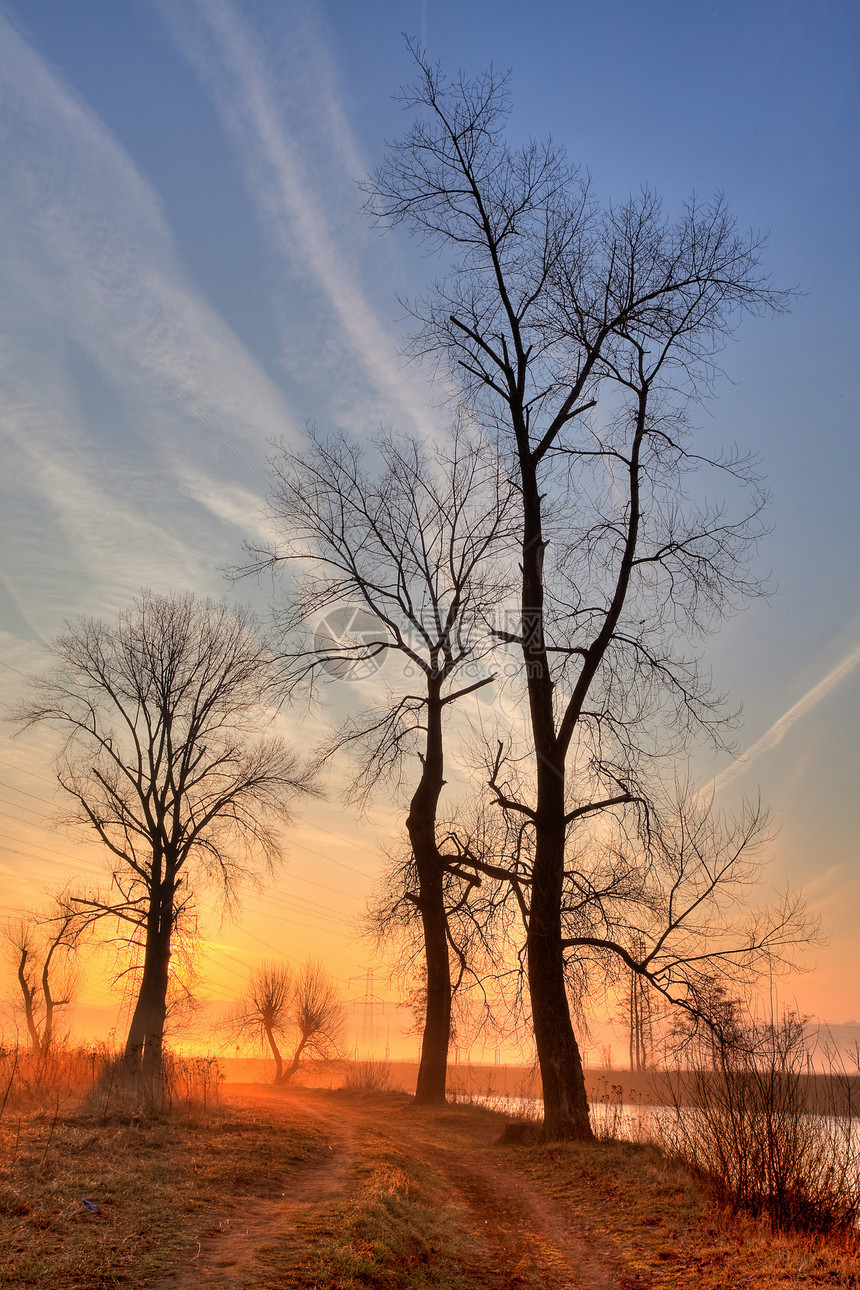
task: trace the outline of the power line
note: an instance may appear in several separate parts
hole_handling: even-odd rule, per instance
[[[9,849],[6,854],[12,856],[18,856],[23,859],[31,860],[41,865],[53,865],[58,866],[62,864],[62,860],[57,860],[47,857],[37,857],[16,849]],[[96,869],[84,869],[82,867],[75,870],[78,872],[93,876],[101,875],[103,871]]]
[[[51,779],[28,768],[14,763],[10,763],[0,760],[0,764],[9,769],[11,769],[55,786],[57,783],[56,779]],[[4,666],[10,666],[4,663]]]
[[[311,913],[318,917],[325,918],[333,924],[347,929],[352,919],[347,915],[342,916],[337,913],[329,913],[323,908],[310,903],[308,908],[301,906],[296,906],[291,900],[284,898],[279,898],[269,894],[268,903],[295,913]],[[255,906],[260,912],[265,908],[263,903],[258,902]],[[250,902],[246,899],[243,906],[248,907]],[[294,900],[300,900],[300,897],[295,897]]]
[[[9,784],[4,781],[0,780],[0,786],[14,792],[31,797],[35,800],[48,803],[50,799],[40,795],[35,794],[11,784]]]
[[[18,810],[22,810],[26,811],[37,819],[46,822],[48,818],[45,814],[25,805],[2,798],[0,798],[1,802]],[[20,817],[11,815],[4,810],[0,815],[4,815],[19,822],[28,823],[32,822],[28,820],[21,820]]]
[[[344,889],[336,888],[311,880],[287,870],[285,876],[293,881],[295,881],[310,885],[336,895],[345,895]]]
[[[323,853],[321,853],[310,847],[291,838],[290,841],[290,846],[297,846],[313,855],[359,875],[365,878],[373,878],[375,875],[367,873]],[[343,840],[348,842],[347,838]]]
[[[296,846],[319,858],[323,859],[366,878],[371,878],[375,876],[307,846],[290,836],[287,843],[288,847]],[[309,821],[309,827],[318,829],[351,847],[359,848],[366,851],[372,855],[377,854],[344,836],[323,828]],[[5,762],[0,758],[0,765],[16,770],[47,783],[55,785],[56,781],[29,769]],[[22,793],[27,790],[14,790]]]
[[[28,680],[31,680],[31,674],[23,672],[19,669],[7,663],[3,660],[0,660],[0,665]]]
[[[85,861],[77,861],[66,852],[51,848],[36,842],[26,842],[27,846],[41,850],[48,851],[58,856],[69,858],[70,863],[74,864],[81,863],[88,863]],[[16,843],[20,843],[22,839],[4,833],[0,833],[0,838]],[[37,860],[42,858],[31,856],[29,858]],[[20,821],[26,823],[30,821]],[[97,863],[91,861],[90,864]]]
[[[310,826],[339,840],[346,842],[350,845],[365,851],[376,859],[379,860],[379,852],[346,838],[342,835],[338,834],[311,821]]]
[[[348,846],[356,849],[360,849],[379,860],[379,853],[345,836],[323,827],[312,821],[308,821],[308,827],[324,833],[344,843]],[[320,858],[328,860],[337,865],[352,871],[364,877],[370,877],[374,876],[309,847],[305,844],[297,841],[290,835],[287,846],[297,846]],[[52,785],[56,787],[57,781],[25,767],[0,759],[0,765]],[[14,791],[26,792],[26,790],[15,789]]]

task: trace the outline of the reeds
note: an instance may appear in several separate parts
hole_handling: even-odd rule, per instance
[[[716,1042],[695,1052],[686,1071],[669,1080],[671,1108],[656,1120],[662,1147],[706,1180],[719,1201],[730,1209],[767,1217],[775,1227],[825,1234],[855,1230],[860,1212],[860,1123],[858,1119],[860,1073],[851,1071],[832,1053],[825,1075],[815,1073],[801,1019],[790,1013],[777,1023],[747,1027],[731,1044]]]
[[[40,1112],[50,1108],[63,1115],[82,1115],[100,1122],[157,1117],[175,1113],[204,1111],[218,1099],[222,1075],[218,1062],[212,1057],[182,1057],[169,1052],[164,1053],[161,1072],[152,1078],[128,1066],[121,1055],[102,1044],[86,1047],[57,1046],[48,1053],[37,1055],[17,1047],[0,1047],[0,1116],[11,1111]]]

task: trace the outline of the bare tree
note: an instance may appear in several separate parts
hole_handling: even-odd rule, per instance
[[[611,984],[624,979],[630,1022],[633,1069],[644,1069],[653,1007],[670,1005],[687,1016],[689,1027],[703,1027],[718,1043],[728,1017],[720,1001],[730,995],[744,999],[774,974],[794,967],[797,948],[816,938],[817,922],[808,916],[801,897],[787,893],[776,902],[754,907],[750,894],[760,887],[769,839],[768,818],[760,807],[746,803],[739,817],[719,813],[685,786],[680,787],[672,814],[667,810],[645,845],[615,830],[592,842],[587,870],[568,862],[562,913],[565,952],[574,971],[598,963]]]
[[[76,956],[87,928],[79,913],[69,908],[61,896],[50,914],[40,916],[36,914],[24,915],[8,924],[4,932],[20,992],[22,1010],[32,1051],[35,1056],[45,1057],[50,1053],[55,1037],[58,1012],[72,1003],[77,987]]]
[[[292,1016],[296,1037],[291,1060],[283,1075],[284,1082],[289,1081],[295,1074],[303,1060],[313,1057],[323,1060],[329,1060],[339,1055],[342,1051],[345,1034],[345,1019],[339,994],[334,983],[319,963],[309,962],[303,965],[294,986]]]
[[[421,1103],[444,1102],[451,1015],[451,949],[446,910],[446,858],[440,849],[437,826],[439,802],[444,784],[443,723],[453,704],[494,680],[481,661],[493,644],[486,620],[506,591],[503,549],[509,531],[510,487],[494,452],[460,432],[446,448],[432,452],[418,442],[386,436],[377,442],[380,470],[370,472],[359,449],[343,437],[314,442],[305,455],[283,451],[274,463],[275,479],[271,510],[282,538],[274,549],[256,553],[258,568],[299,562],[300,570],[279,615],[286,683],[293,689],[336,677],[347,679],[397,661],[378,677],[368,705],[344,725],[324,751],[323,761],[339,748],[349,749],[355,767],[353,794],[361,800],[382,781],[400,789],[408,778],[406,763],[421,763],[410,794],[406,823],[415,869],[410,896],[421,919],[427,983],[425,1024],[416,1098]],[[326,615],[309,644],[306,626],[322,613]],[[382,692],[383,674],[391,687]]]
[[[229,1027],[238,1035],[256,1035],[267,1043],[275,1061],[275,1084],[289,1083],[307,1058],[329,1060],[341,1055],[345,1033],[345,1021],[341,999],[334,983],[319,963],[309,962],[303,965],[296,977],[284,963],[266,963],[252,973],[247,990],[228,1020]],[[281,1046],[289,1043],[293,1052],[285,1068]]]
[[[520,923],[516,874],[508,865],[511,853],[503,817],[476,798],[452,804],[449,815],[437,822],[437,837],[451,970],[452,1040],[456,1029],[461,1044],[467,1036],[499,1032],[510,1038],[521,1020],[521,963],[518,955]],[[420,879],[412,849],[408,846],[393,851],[366,913],[366,928],[378,943],[396,941],[397,955],[391,972],[416,1014],[426,1017],[427,975],[420,905]]]
[[[504,743],[489,774],[497,802],[533,833],[526,945],[534,1031],[542,1076],[547,1136],[588,1138],[591,1134],[582,1068],[566,994],[563,908],[570,829],[605,811],[634,810],[647,831],[648,798],[642,775],[659,775],[659,761],[700,731],[719,739],[724,710],[689,646],[720,618],[760,590],[747,564],[761,527],[762,494],[750,461],[692,445],[689,407],[706,394],[718,373],[718,352],[743,315],[771,313],[787,303],[759,271],[761,239],[740,233],[721,197],[706,205],[692,199],[675,220],[667,219],[655,194],[645,190],[622,204],[600,208],[584,179],[553,142],[509,146],[504,136],[508,104],[507,80],[492,71],[474,81],[449,81],[416,50],[417,82],[402,95],[416,122],[368,184],[371,211],[381,220],[405,225],[450,258],[450,271],[414,309],[414,352],[445,361],[473,415],[509,457],[519,483],[521,587],[519,625],[501,637],[521,650],[529,730],[530,772]],[[747,487],[752,495],[736,516],[706,500],[709,486],[695,477],[710,470]]]
[[[287,965],[266,963],[252,973],[247,990],[227,1019],[227,1026],[237,1039],[250,1034],[267,1043],[275,1061],[275,1083],[282,1083],[283,1063],[280,1042],[290,1023],[290,1009],[292,997],[292,973]]]
[[[84,618],[73,621],[52,645],[59,668],[32,681],[30,695],[15,714],[22,728],[43,722],[66,736],[57,764],[57,780],[75,804],[69,821],[92,828],[114,858],[109,892],[75,900],[76,908],[91,919],[110,916],[124,925],[141,975],[126,1044],[126,1060],[156,1075],[160,1072],[174,930],[202,881],[216,880],[229,904],[259,854],[269,864],[279,856],[279,826],[289,819],[288,801],[312,788],[309,776],[281,738],[259,736],[272,680],[270,657],[246,612],[189,595],[160,597],[145,590],[113,624]]]

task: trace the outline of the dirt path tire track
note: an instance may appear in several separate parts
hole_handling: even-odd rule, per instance
[[[608,1258],[571,1230],[569,1221],[546,1193],[538,1191],[513,1169],[510,1156],[497,1148],[498,1125],[490,1125],[481,1142],[458,1148],[447,1142],[443,1147],[433,1142],[432,1118],[412,1124],[408,1115],[388,1122],[381,1134],[401,1146],[409,1145],[448,1180],[452,1195],[458,1198],[465,1220],[472,1228],[473,1267],[463,1269],[484,1290],[620,1290],[632,1284],[620,1273],[610,1267]]]
[[[509,1155],[494,1146],[500,1128],[492,1122],[458,1141],[456,1115],[395,1109],[350,1100],[335,1104],[323,1094],[261,1087],[243,1090],[242,1102],[274,1117],[308,1121],[321,1131],[325,1144],[319,1157],[293,1171],[277,1195],[245,1201],[236,1210],[209,1214],[195,1241],[159,1283],[157,1290],[237,1290],[266,1281],[266,1250],[276,1251],[282,1274],[286,1261],[300,1269],[305,1246],[300,1222],[348,1199],[358,1135],[369,1135],[425,1163],[446,1179],[460,1217],[467,1250],[462,1273],[477,1290],[625,1290],[635,1284],[587,1239],[576,1234],[555,1202],[520,1176]]]
[[[355,1150],[353,1129],[349,1124],[324,1113],[310,1100],[288,1101],[277,1091],[262,1087],[234,1101],[236,1105],[246,1105],[258,1112],[267,1109],[273,1118],[304,1119],[323,1132],[320,1153],[306,1164],[294,1169],[272,1195],[243,1200],[233,1210],[208,1213],[194,1241],[156,1285],[158,1290],[236,1290],[259,1282],[265,1273],[259,1255],[268,1248],[277,1248],[281,1255],[293,1246],[298,1260],[301,1253],[298,1226],[300,1219],[346,1198]]]
[[[605,1259],[598,1257],[585,1241],[576,1237],[550,1199],[532,1190],[502,1163],[495,1165],[473,1160],[468,1163],[459,1158],[446,1158],[440,1151],[431,1151],[428,1156],[448,1179],[454,1192],[463,1200],[474,1228],[477,1246],[481,1242],[489,1254],[489,1260],[483,1260],[481,1286],[527,1290],[624,1290],[624,1282],[609,1269]]]

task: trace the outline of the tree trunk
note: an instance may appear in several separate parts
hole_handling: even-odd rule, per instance
[[[425,1020],[415,1098],[416,1105],[444,1104],[446,1097],[448,1049],[450,1042],[452,995],[446,912],[445,908],[441,866],[437,864],[434,872],[431,867],[421,881],[421,909],[426,965],[426,991]]]
[[[274,1032],[271,1026],[266,1023],[265,1031],[275,1062],[276,1067],[274,1083],[278,1084],[283,1082],[283,1065],[282,1056],[276,1040]]]
[[[60,942],[60,938],[65,928],[57,936],[53,937],[47,950],[42,970],[41,979],[42,996],[44,1001],[45,1015],[41,1041],[41,1047],[42,1055],[47,1057],[52,1047],[53,1041],[55,1008],[60,1005],[54,999],[51,987],[51,978],[52,962]]]
[[[415,1097],[417,1105],[440,1105],[446,1102],[447,1065],[450,1040],[452,992],[444,890],[444,866],[438,850],[436,836],[438,801],[444,784],[443,767],[441,681],[431,677],[428,683],[426,744],[421,777],[412,798],[406,824],[418,873],[419,885],[418,901],[422,922],[426,969],[425,1019]]]
[[[41,1050],[41,1041],[35,1017],[34,1003],[35,987],[30,987],[26,975],[26,963],[28,956],[28,949],[22,947],[18,966],[17,974],[22,996],[25,1018],[32,1050],[34,1056],[39,1057]]]
[[[284,1084],[289,1083],[299,1069],[303,1052],[310,1038],[310,1034],[301,1034],[301,1035],[289,1065],[279,1077],[278,1082]]]
[[[564,859],[564,816],[557,834],[546,827],[538,834],[533,875],[533,885],[527,941],[527,957],[532,1018],[541,1076],[544,1107],[544,1136],[550,1140],[592,1140],[593,1134],[590,1123],[582,1062],[571,1019],[565,979],[561,923],[561,889]]]
[[[565,857],[566,769],[564,752],[559,749],[555,721],[554,690],[544,632],[544,592],[543,571],[545,544],[542,533],[542,501],[524,427],[518,436],[523,487],[522,614],[523,648],[536,770],[535,852],[527,940],[527,956],[530,1000],[544,1102],[544,1135],[549,1139],[592,1139],[581,1057],[571,1020],[565,980],[561,917]]]
[[[44,1002],[45,1016],[41,1040],[41,1052],[44,1057],[48,1056],[53,1042],[54,1002],[50,985],[50,965],[53,952],[53,947],[49,951],[45,961],[42,973],[42,993]]]
[[[153,891],[147,923],[143,970],[139,992],[129,1029],[124,1055],[126,1064],[155,1083],[161,1081],[163,1073],[162,1064],[173,920],[173,901],[172,886],[163,882],[157,891]]]

